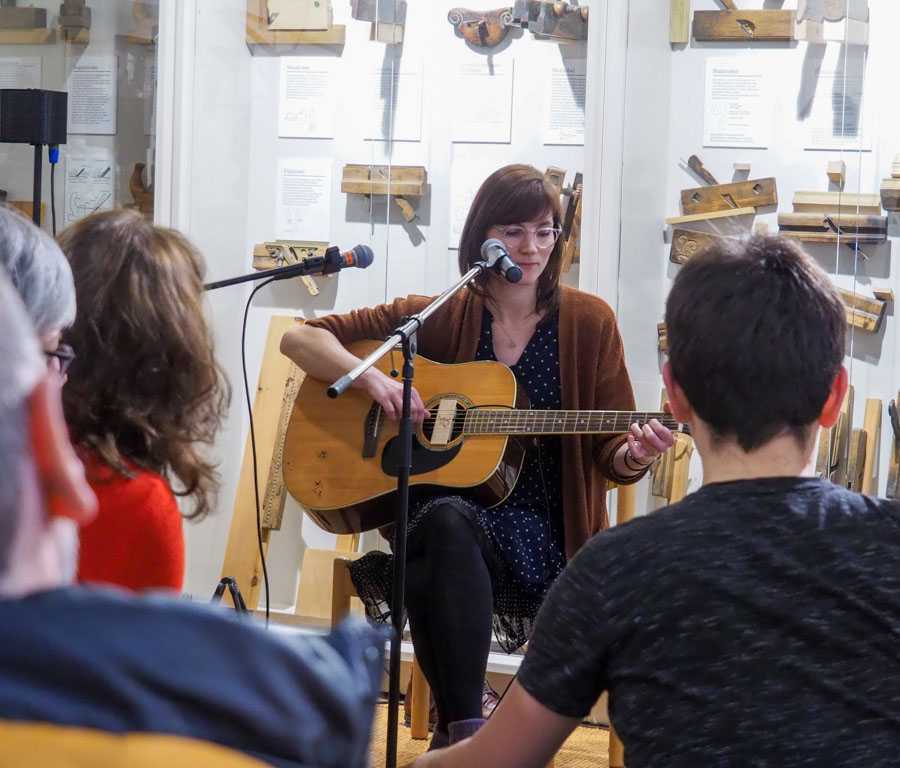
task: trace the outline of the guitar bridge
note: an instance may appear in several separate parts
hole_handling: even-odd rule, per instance
[[[364,423],[364,429],[362,458],[367,459],[375,457],[377,448],[378,438],[380,428],[383,418],[383,409],[379,403],[373,402]]]

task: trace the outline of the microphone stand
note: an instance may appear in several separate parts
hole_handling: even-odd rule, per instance
[[[399,502],[394,531],[393,551],[394,555],[391,606],[392,623],[394,628],[391,639],[389,669],[389,701],[386,756],[386,768],[396,768],[400,665],[400,646],[406,619],[404,605],[408,513],[413,431],[411,415],[411,395],[413,382],[417,332],[428,318],[469,282],[494,266],[495,261],[479,261],[455,283],[418,314],[406,318],[388,339],[355,367],[328,388],[327,393],[332,399],[340,396],[366,371],[398,344],[402,345],[403,359],[402,375],[403,379],[402,412],[399,435],[402,449],[402,459],[397,483]]]
[[[282,267],[257,271],[244,275],[204,284],[204,290],[212,290],[244,282],[268,279],[279,280],[306,275],[321,274],[330,274],[340,270],[340,249],[336,246],[330,246],[326,251],[324,256],[308,257],[297,263]]]

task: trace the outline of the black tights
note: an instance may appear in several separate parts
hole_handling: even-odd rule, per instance
[[[407,561],[406,602],[416,657],[433,691],[438,713],[438,728],[445,731],[448,723],[460,720],[481,717],[483,685],[492,632],[493,593],[489,571],[480,539],[473,526],[452,503],[434,506],[420,523],[410,540]]]

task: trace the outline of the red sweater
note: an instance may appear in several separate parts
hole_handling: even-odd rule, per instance
[[[98,514],[95,520],[81,529],[78,581],[113,584],[135,590],[150,588],[168,588],[181,591],[184,575],[184,541],[181,516],[173,494],[165,479],[155,473],[133,467],[134,477],[128,478],[115,471],[92,453],[82,455],[88,480],[98,499]]]

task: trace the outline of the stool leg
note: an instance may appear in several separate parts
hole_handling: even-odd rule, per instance
[[[428,682],[417,660],[414,657],[412,671],[411,700],[411,735],[413,739],[427,739],[429,731],[430,699],[430,690]]]
[[[332,599],[331,618],[332,626],[336,625],[350,613],[351,597],[355,594],[348,569],[349,561],[342,558],[335,558],[333,565]]]
[[[610,768],[624,768],[625,764],[624,755],[624,746],[611,725],[610,727],[609,750],[609,764]]]

